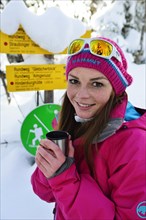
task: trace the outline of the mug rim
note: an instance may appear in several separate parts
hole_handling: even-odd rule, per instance
[[[46,138],[50,140],[58,140],[67,139],[69,137],[69,133],[65,131],[59,130],[55,130],[57,131],[51,131],[46,134]]]

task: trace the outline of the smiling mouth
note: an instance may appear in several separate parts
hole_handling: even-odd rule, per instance
[[[85,104],[77,102],[75,103],[77,103],[79,107],[87,108],[95,105],[96,104]]]

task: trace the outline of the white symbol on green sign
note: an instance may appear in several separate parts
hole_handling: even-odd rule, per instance
[[[23,145],[26,149],[27,151],[33,155],[35,155],[37,147],[39,144],[40,140],[46,138],[46,133],[52,130],[54,130],[55,126],[57,126],[58,118],[58,114],[60,110],[61,106],[60,105],[52,104],[46,104],[38,107],[28,114],[23,123],[21,129],[21,138]]]
[[[35,136],[32,140],[32,145],[28,145],[31,147],[35,147],[35,144],[37,140],[40,141],[43,134],[42,128],[40,126],[39,128],[37,124],[34,124],[33,128],[34,126],[34,130],[30,129],[32,130],[29,130],[27,141],[26,143],[28,144],[29,139],[30,135],[30,133],[34,133],[35,135]]]

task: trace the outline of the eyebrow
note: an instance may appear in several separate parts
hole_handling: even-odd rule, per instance
[[[78,79],[79,78],[71,74],[68,75],[74,78]]]
[[[90,79],[90,81],[99,80],[104,79],[105,80],[109,80],[103,76],[104,77],[100,76],[102,77],[98,77]],[[71,74],[69,76],[73,77],[74,78],[79,79],[79,78]]]
[[[108,80],[107,78],[103,77],[96,77],[98,78],[94,78],[90,79],[90,81],[99,80],[103,80],[101,79]]]

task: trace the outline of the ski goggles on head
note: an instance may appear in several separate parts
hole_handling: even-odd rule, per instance
[[[68,47],[68,55],[70,56],[75,55],[79,53],[83,50],[85,45],[88,44],[89,46],[89,48],[85,48],[85,50],[87,49],[89,50],[91,54],[95,55],[95,56],[107,59],[114,57],[120,62],[121,62],[121,58],[120,54],[117,49],[116,49],[114,45],[113,45],[109,42],[105,40],[98,38],[85,39],[79,38],[81,39],[76,39],[72,41]]]

